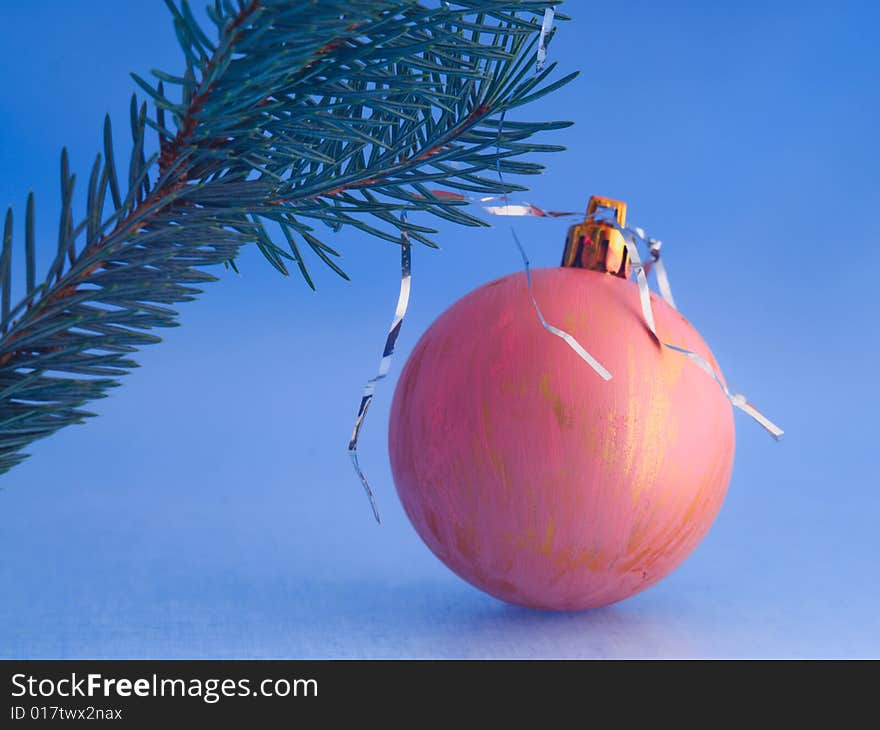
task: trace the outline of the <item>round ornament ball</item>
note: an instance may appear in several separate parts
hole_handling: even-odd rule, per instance
[[[392,472],[402,505],[420,537],[443,563],[474,586],[506,602],[543,609],[578,610],[618,602],[656,583],[681,563],[707,533],[722,504],[733,467],[734,427],[731,406],[718,384],[688,357],[663,347],[652,337],[642,318],[637,284],[623,276],[571,264],[532,272],[532,291],[547,321],[569,332],[614,375],[609,382],[599,377],[560,338],[549,335],[535,315],[524,272],[510,274],[476,289],[447,309],[422,336],[403,369],[393,399],[389,436]],[[721,377],[717,363],[702,337],[679,312],[651,295],[658,336],[703,356]],[[595,246],[604,263],[615,253],[614,231],[593,227],[591,236],[570,235],[566,256],[575,244]]]

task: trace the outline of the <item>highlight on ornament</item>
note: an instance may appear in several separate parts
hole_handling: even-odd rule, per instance
[[[451,570],[485,592],[512,603],[546,609],[577,610],[624,600],[663,579],[693,551],[710,527],[723,502],[732,471],[735,439],[732,407],[745,411],[777,439],[783,431],[728,385],[708,345],[676,307],[657,241],[626,225],[626,204],[594,195],[583,222],[570,226],[559,267],[533,270],[514,230],[526,269],[485,284],[451,306],[423,334],[406,362],[394,392],[389,429],[389,448],[394,481],[405,512],[423,541]],[[496,215],[559,217],[529,204],[486,205],[486,198],[478,201]],[[660,296],[648,288],[648,274],[657,274]],[[638,249],[640,242],[649,250],[649,261],[643,264]]]

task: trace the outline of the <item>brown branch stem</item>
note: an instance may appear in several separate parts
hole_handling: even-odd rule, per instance
[[[52,304],[76,293],[83,280],[106,265],[106,261],[98,261],[85,268],[71,281],[65,282],[60,270],[56,283],[45,290],[39,300],[29,305],[25,318],[31,321],[5,336],[6,342],[13,342],[27,334],[32,327],[40,322],[45,314],[39,311],[41,303]],[[82,250],[78,256],[73,256],[73,246],[70,251],[70,263],[72,269],[78,259],[92,256],[106,246],[107,242],[124,230],[130,228],[129,234],[135,233],[148,224],[147,220],[132,225],[144,208],[160,201],[163,196],[178,189],[188,181],[184,174],[170,186],[156,187],[150,194],[133,206],[131,211],[119,220],[111,231],[103,235],[92,245]],[[160,175],[177,162],[182,149],[195,130],[197,123],[196,116],[210,93],[212,86],[200,93],[195,93],[191,99],[185,115],[174,139],[160,146],[159,170]],[[240,27],[260,6],[259,0],[253,0],[240,10],[228,27],[227,33],[235,33],[227,46],[226,54],[230,52],[235,42],[241,35]],[[14,350],[0,355],[0,369],[25,351]],[[222,59],[222,55],[209,58],[203,77]],[[155,214],[165,209],[163,205],[156,208]]]

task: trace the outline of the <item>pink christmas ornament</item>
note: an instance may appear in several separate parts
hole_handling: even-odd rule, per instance
[[[393,477],[407,515],[425,543],[453,571],[477,587],[505,601],[539,608],[569,610],[600,606],[624,599],[660,581],[691,553],[709,529],[723,501],[734,463],[734,427],[731,405],[722,388],[690,358],[659,344],[644,324],[637,285],[629,279],[625,248],[617,230],[591,221],[571,229],[563,267],[534,271],[532,291],[547,321],[569,332],[614,376],[608,382],[597,376],[562,339],[550,336],[535,315],[524,272],[504,276],[466,295],[440,316],[417,343],[399,379],[392,407],[389,438]],[[720,370],[704,340],[680,313],[652,294],[653,312],[659,339],[698,353],[720,377]]]

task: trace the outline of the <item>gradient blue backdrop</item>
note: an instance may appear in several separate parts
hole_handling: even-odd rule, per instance
[[[144,366],[96,408],[101,417],[35,445],[32,458],[0,480],[0,657],[609,657],[880,656],[876,373],[879,349],[873,259],[878,241],[878,6],[874,3],[637,2],[599,3],[570,0],[564,6],[577,20],[563,26],[550,52],[565,68],[584,70],[576,82],[530,111],[537,118],[572,118],[578,125],[551,138],[569,147],[534,184],[529,200],[547,207],[581,210],[592,192],[628,200],[633,221],[662,238],[679,307],[707,338],[731,382],[786,428],[786,440],[779,445],[742,414],[737,414],[737,458],[729,496],[711,533],[686,564],[661,584],[619,605],[580,614],[546,614],[500,604],[457,579],[428,552],[405,519],[391,482],[386,445],[387,415],[395,378],[417,338],[442,310],[469,290],[520,265],[505,223],[487,231],[442,226],[442,252],[415,251],[413,299],[389,382],[379,392],[362,438],[362,461],[374,482],[385,523],[377,528],[344,451],[363,382],[374,372],[396,296],[398,260],[393,247],[351,231],[335,237],[353,282],[345,283],[315,263],[318,294],[275,273],[254,249],[243,253],[240,276],[227,275],[183,311],[182,326],[139,357]],[[30,3],[0,1],[0,205],[13,204],[21,222],[28,189],[36,191],[41,247],[52,249],[58,216],[58,153],[65,143],[82,180],[99,148],[102,116],[110,110],[121,133],[126,129],[131,70],[180,69],[180,54],[161,0],[46,0]],[[525,220],[517,226],[536,265],[556,265],[568,222]]]

